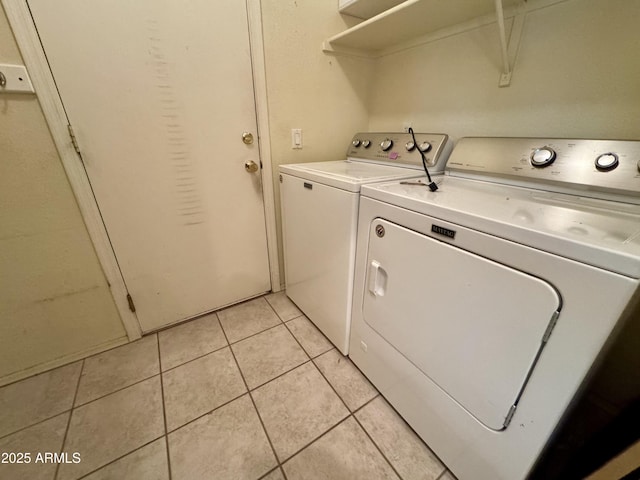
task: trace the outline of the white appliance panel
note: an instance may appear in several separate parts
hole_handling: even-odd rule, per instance
[[[561,306],[561,301],[555,289],[547,282],[509,267],[376,217],[369,227],[367,290],[364,295],[362,316],[365,322],[457,402],[484,424],[494,430],[502,430],[510,410],[515,403],[540,350],[545,331]],[[382,227],[384,235],[377,235]]]
[[[636,205],[518,187],[447,176],[443,176],[436,182],[441,186],[437,192],[430,192],[427,188],[390,182],[363,187],[363,195],[419,212],[451,221],[524,244],[534,244],[539,248],[569,258],[636,278],[640,278],[640,205]]]
[[[590,369],[593,361],[621,325],[618,321],[639,286],[638,280],[600,269],[456,224],[362,196],[360,206],[350,352],[350,357],[402,416],[458,478],[478,480],[513,480],[525,478]],[[437,384],[365,321],[365,300],[369,292],[369,241],[371,224],[379,217],[422,235],[429,235],[432,222],[457,231],[455,239],[442,239],[475,254],[552,283],[562,299],[562,312],[528,380],[509,426],[499,431],[488,428]],[[412,300],[427,309],[430,296],[426,287]],[[409,328],[412,335],[416,327],[400,321],[398,328]],[[486,335],[477,337],[478,342],[487,341]],[[386,287],[390,288],[391,274]],[[413,252],[413,259],[421,252]],[[512,358],[503,358],[506,364]],[[440,361],[446,363],[448,355]]]
[[[311,180],[352,192],[359,192],[362,184],[391,181],[411,177],[418,177],[422,175],[422,171],[412,167],[395,167],[377,164],[344,160],[344,161],[313,162],[306,164],[280,165],[280,171],[287,174]]]
[[[280,186],[282,203],[283,239],[285,253],[285,270],[288,296],[345,356],[348,350],[355,250],[355,236],[359,198],[358,194],[282,173],[282,182]]]

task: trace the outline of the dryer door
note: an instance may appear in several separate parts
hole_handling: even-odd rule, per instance
[[[519,397],[541,351],[548,326],[557,318],[561,300],[555,288],[547,282],[489,259],[381,219],[376,219],[371,225],[369,234],[368,269],[363,304],[363,319],[380,335],[450,396],[487,427],[501,431],[508,423],[509,414]]]

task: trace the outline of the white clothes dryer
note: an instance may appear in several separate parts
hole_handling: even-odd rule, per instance
[[[347,160],[283,165],[279,166],[286,290],[286,294],[344,355],[348,353],[354,269],[359,192],[362,185],[393,180],[405,180],[424,175],[422,160],[418,150],[423,151],[428,170],[435,175],[442,174],[451,146],[447,135],[415,133],[415,143],[409,133],[357,133],[348,147]]]
[[[361,188],[350,356],[363,372],[460,480],[516,480],[526,478],[595,362],[624,322],[638,311],[640,273],[640,142],[510,138],[464,138],[456,145],[436,193],[420,186],[390,182]]]

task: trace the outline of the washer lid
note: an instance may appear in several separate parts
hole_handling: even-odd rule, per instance
[[[435,193],[421,186],[401,185],[397,181],[362,187],[362,195],[414,211],[442,219],[581,262],[635,278],[640,278],[640,205],[636,205],[543,191],[446,176],[436,182],[441,186]]]
[[[344,160],[340,161],[334,161],[279,165],[279,172],[287,174],[353,192],[359,192],[361,185],[369,183],[389,181],[420,176],[422,172],[416,168],[408,167],[394,167],[369,163]]]

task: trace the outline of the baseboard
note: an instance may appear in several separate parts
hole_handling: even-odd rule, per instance
[[[51,360],[4,376],[0,378],[0,387],[29,377],[76,361],[127,343],[129,342],[128,337],[125,336],[94,346],[88,349]]]

